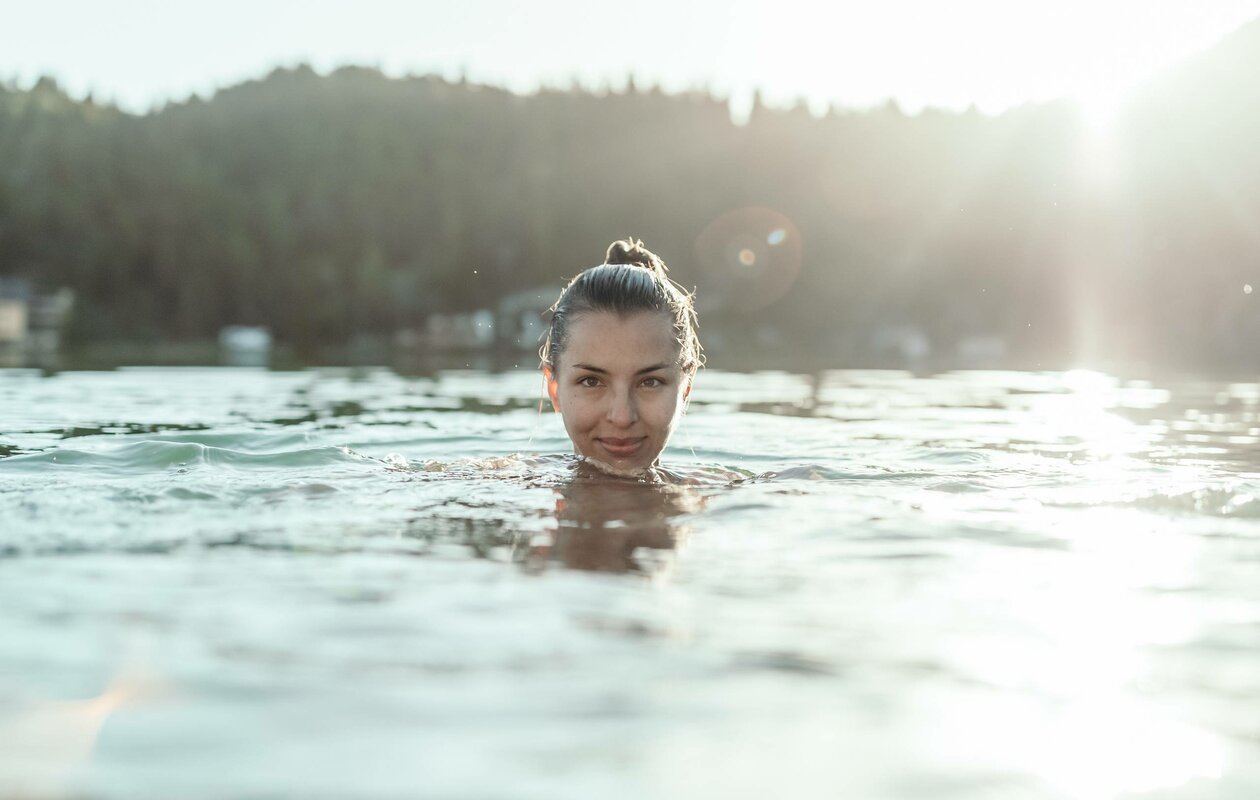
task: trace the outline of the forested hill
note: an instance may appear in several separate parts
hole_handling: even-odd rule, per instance
[[[1260,360],[1260,290],[1260,231],[1260,104],[1251,78],[1260,71],[1260,26],[1251,24],[1211,51],[1155,79],[1108,131],[1091,130],[1068,102],[1030,106],[996,117],[931,111],[906,116],[895,106],[814,116],[804,110],[756,107],[745,125],[732,123],[725,100],[700,93],[546,91],[530,96],[432,77],[388,78],[369,68],[344,68],[326,76],[298,67],[139,116],[66,95],[49,79],[28,90],[0,87],[0,272],[77,290],[76,339],[198,339],[234,323],[270,325],[281,340],[305,348],[421,326],[429,312],[492,307],[500,296],[539,285],[556,291],[574,272],[599,261],[607,242],[633,233],[662,255],[682,283],[699,288],[704,333],[720,346],[811,350],[839,365],[876,358],[880,331],[918,327],[942,354],[975,337],[1004,342],[1012,364],[1064,364],[1092,356],[1152,364],[1255,368]]]

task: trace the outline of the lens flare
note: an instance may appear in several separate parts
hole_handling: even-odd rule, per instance
[[[705,284],[718,289],[716,300],[724,307],[736,311],[748,311],[768,306],[788,292],[798,278],[801,265],[801,240],[797,227],[782,213],[762,207],[747,207],[733,210],[720,216],[708,225],[696,240],[698,260],[708,279]]]

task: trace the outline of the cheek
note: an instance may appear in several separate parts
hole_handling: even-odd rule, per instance
[[[658,427],[665,429],[672,429],[678,418],[682,407],[682,401],[680,396],[676,394],[667,394],[651,405],[651,412],[653,423]]]
[[[572,431],[586,427],[593,413],[591,403],[579,392],[570,389],[561,391],[561,412],[566,428]]]

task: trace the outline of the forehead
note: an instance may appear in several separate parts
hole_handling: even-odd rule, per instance
[[[570,321],[560,361],[561,366],[581,364],[611,371],[624,370],[635,371],[644,367],[665,363],[677,364],[680,348],[670,317],[663,313],[639,312],[623,315],[608,311],[584,312]]]

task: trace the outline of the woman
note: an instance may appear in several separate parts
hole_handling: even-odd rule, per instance
[[[577,454],[606,472],[635,477],[659,477],[658,459],[684,409],[696,371],[703,362],[692,295],[668,278],[666,265],[638,240],[621,240],[609,246],[604,264],[584,270],[567,285],[552,309],[551,325],[541,352],[544,377],[553,407],[559,412]]]
[[[668,278],[666,266],[638,240],[616,241],[608,248],[605,263],[583,271],[568,284],[553,307],[550,327],[540,353],[548,393],[580,459],[514,456],[475,463],[478,472],[524,468],[533,486],[556,484],[555,524],[541,533],[531,529],[511,531],[496,523],[483,532],[486,547],[496,547],[509,535],[514,559],[537,571],[553,560],[575,569],[654,573],[669,562],[686,529],[683,518],[700,510],[706,501],[698,486],[722,486],[746,476],[710,466],[670,472],[659,467],[659,457],[685,407],[694,376],[703,363],[692,296]],[[445,472],[445,466],[434,462],[425,472]]]

